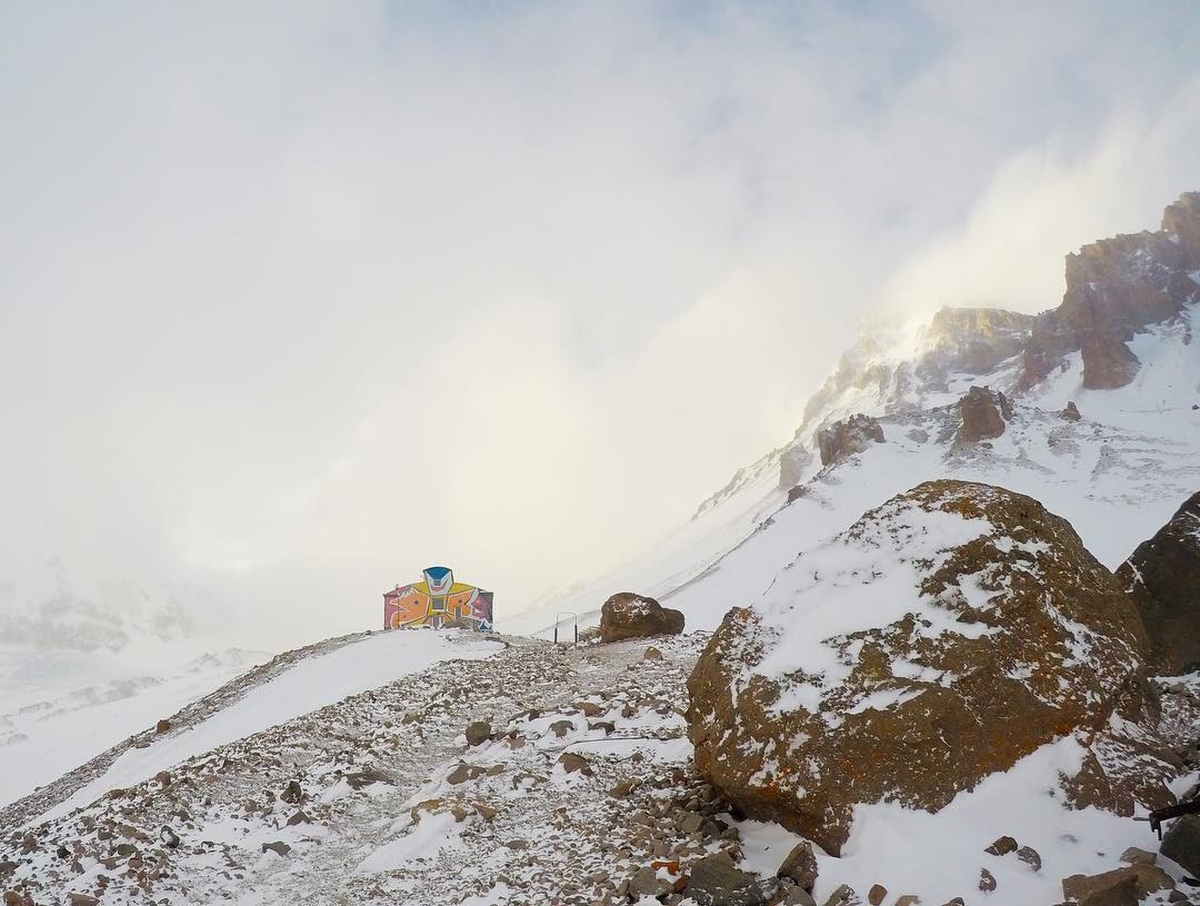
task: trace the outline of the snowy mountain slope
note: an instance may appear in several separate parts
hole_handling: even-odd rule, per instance
[[[174,663],[154,663],[150,657],[118,658],[109,653],[84,654],[76,652],[66,659],[61,652],[0,647],[0,751],[0,809],[100,753],[209,693],[253,665],[269,659],[269,654],[236,650],[194,657],[191,650],[173,646]],[[162,656],[163,648],[153,650]]]
[[[507,628],[548,637],[557,612],[579,612],[582,626],[598,623],[600,605],[615,591],[633,590],[671,601],[689,616],[689,625],[711,628],[727,607],[756,593],[780,565],[786,549],[800,549],[849,525],[861,512],[922,481],[940,477],[972,478],[1031,494],[1073,522],[1098,558],[1114,567],[1199,485],[1193,461],[1200,453],[1200,385],[1200,345],[1194,344],[1200,301],[1200,249],[1191,247],[1200,224],[1200,194],[1190,192],[1165,211],[1163,229],[1096,242],[1067,258],[1067,292],[1061,305],[1036,317],[997,309],[942,309],[925,323],[882,320],[871,325],[807,404],[793,439],[742,470],[700,506],[691,521],[647,555],[601,579],[578,586],[506,621]],[[974,385],[1015,395],[1019,415],[1007,434],[975,452],[955,447],[956,403]],[[888,442],[849,461],[825,468],[814,454],[820,429],[858,412],[881,419]],[[791,489],[802,485],[809,501],[776,516]],[[1085,419],[1073,426],[1058,416],[1069,400],[1079,405]],[[763,526],[774,520],[789,527],[761,538]]]
[[[0,810],[0,825],[23,824],[45,814],[62,814],[116,786],[139,782],[189,757],[334,703],[350,695],[375,688],[448,659],[470,659],[490,656],[502,647],[476,634],[444,633],[363,634],[326,641],[281,655],[192,703],[178,713],[159,712],[135,729],[136,735],[89,760],[90,752],[66,765],[79,767],[32,795]],[[72,738],[102,737],[109,731],[92,727],[89,712],[77,719]],[[157,719],[170,715],[170,729],[160,735],[153,730]],[[130,709],[121,717],[124,726],[138,710]]]
[[[646,659],[644,642],[569,650],[516,638],[494,657],[449,660],[324,708],[199,753],[156,777],[121,788],[74,812],[25,831],[0,836],[0,861],[13,863],[7,884],[27,890],[39,902],[76,894],[101,895],[104,902],[142,902],[144,897],[191,903],[219,902],[576,903],[595,888],[611,894],[625,875],[651,863],[669,837],[676,879],[679,860],[733,845],[714,820],[721,806],[686,769],[691,751],[676,703],[702,637],[663,641],[661,659]],[[485,641],[426,633],[390,633],[367,640],[393,655],[448,644],[467,654]],[[475,746],[465,744],[463,728],[480,718],[496,729]],[[696,829],[681,830],[671,819],[695,797]],[[312,651],[303,659],[312,667],[329,655]]]
[[[697,633],[654,642],[663,657],[648,659],[644,640],[567,649],[516,637],[490,658],[448,661],[189,757],[151,778],[129,783],[70,813],[24,829],[0,833],[0,862],[12,864],[3,884],[30,894],[36,903],[65,901],[68,893],[98,897],[101,903],[188,902],[282,903],[511,904],[658,903],[657,895],[684,888],[702,858],[725,852],[768,894],[779,887],[774,872],[800,838],[773,825],[735,819],[720,796],[694,773],[682,715],[685,683],[707,634]],[[861,808],[841,859],[817,853],[816,902],[823,903],[844,882],[862,894],[874,883],[936,903],[973,894],[982,867],[1000,883],[989,903],[1051,903],[1061,899],[1060,878],[1110,869],[1127,846],[1153,847],[1149,826],[1093,809],[1068,811],[1047,793],[1080,766],[1079,743],[1066,737],[958,798],[936,816],[885,804]],[[1039,851],[1042,868],[982,851],[1004,833]],[[1184,735],[1197,725],[1200,702],[1193,691],[1163,696]],[[430,644],[432,633],[394,633],[369,639],[407,646]],[[463,730],[477,720],[489,725],[471,746]],[[330,665],[329,654],[317,647],[300,659]],[[695,906],[702,901],[688,896],[678,906]]]

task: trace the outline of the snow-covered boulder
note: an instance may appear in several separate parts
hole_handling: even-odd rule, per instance
[[[699,771],[750,816],[778,821],[836,854],[848,837],[855,803],[891,801],[932,812],[1044,744],[1081,727],[1103,727],[1144,657],[1147,642],[1136,610],[1115,579],[1085,548],[1070,524],[1031,498],[993,486],[946,480],[927,482],[867,513],[847,530],[790,563],[754,607],[732,609],[710,641],[689,680],[689,730]]]
[[[685,621],[684,614],[680,611],[662,607],[656,599],[630,592],[623,592],[611,596],[601,608],[600,634],[602,642],[612,642],[630,638],[637,638],[682,633]]]
[[[1163,672],[1173,675],[1200,667],[1200,491],[1190,497],[1173,516],[1152,538],[1142,543],[1117,570],[1117,577],[1123,583],[1138,606],[1150,640],[1154,664]]]

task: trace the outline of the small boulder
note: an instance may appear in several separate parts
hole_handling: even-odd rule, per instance
[[[1042,862],[1040,855],[1036,850],[1028,846],[1022,846],[1017,851],[1017,858],[1029,866],[1032,871],[1037,872],[1041,870]]]
[[[982,892],[994,892],[997,888],[997,882],[994,876],[985,868],[980,870],[980,877],[978,885],[978,889]]]
[[[663,654],[658,648],[651,646],[646,649],[642,659],[649,660],[663,660]]]
[[[486,769],[480,766],[463,763],[459,763],[446,777],[447,782],[452,785],[458,785],[465,782],[472,781],[481,777],[486,773]]]
[[[814,889],[818,874],[818,866],[812,846],[808,841],[803,841],[794,846],[777,871],[777,876],[781,878],[789,878],[810,894]]]
[[[623,592],[614,595],[607,600],[601,609],[600,635],[602,642],[608,643],[630,638],[640,638],[661,635],[679,634],[684,629],[685,619],[681,611],[662,607],[655,599],[630,592]]]
[[[162,734],[168,732],[171,728],[171,724],[169,720],[165,719],[160,719],[157,723],[155,729],[155,734]]]
[[[1128,864],[1143,864],[1154,865],[1157,861],[1157,854],[1137,847],[1128,847],[1121,855],[1120,860]]]
[[[305,797],[301,785],[297,780],[293,779],[286,786],[279,796],[280,800],[289,804],[298,804],[303,801]]]
[[[883,443],[885,440],[882,428],[875,418],[860,413],[852,415],[847,419],[835,422],[827,427],[819,430],[817,437],[822,466],[829,466],[868,449],[872,443]]]
[[[1002,836],[996,840],[984,850],[990,854],[1002,856],[1019,849],[1017,842],[1012,836]]]
[[[867,895],[868,903],[872,906],[880,906],[887,895],[887,889],[880,884],[874,884],[869,890]]]
[[[1059,417],[1064,420],[1075,422],[1081,420],[1081,414],[1073,401],[1069,401],[1064,409],[1060,413]]]
[[[635,872],[629,881],[628,891],[629,895],[639,900],[643,897],[656,897],[660,892],[658,879],[656,870],[649,866],[643,866]]]
[[[575,773],[579,773],[588,777],[593,776],[594,772],[587,760],[582,756],[569,752],[565,752],[559,758],[557,763],[562,766],[563,770],[568,774]]]
[[[492,728],[489,722],[485,721],[474,721],[468,725],[465,731],[465,735],[468,746],[474,747],[482,744],[490,739],[492,734]]]
[[[282,857],[286,856],[290,853],[291,847],[287,844],[281,841],[261,844],[261,852],[264,854],[269,851],[273,852]]]
[[[740,870],[735,866],[732,859],[725,853],[718,853],[700,859],[693,864],[686,894],[701,906],[760,906],[767,901],[758,886],[754,875]]]

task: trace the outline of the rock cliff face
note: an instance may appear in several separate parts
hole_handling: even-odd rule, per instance
[[[883,431],[877,420],[863,414],[856,414],[845,420],[836,422],[818,432],[818,443],[822,465],[827,466],[864,451],[873,443],[884,443]]]
[[[920,351],[917,361],[917,372],[926,379],[944,378],[950,371],[978,375],[990,372],[1003,362],[1022,352],[1028,340],[1035,320],[1034,316],[995,308],[943,308],[936,313],[927,328],[922,331],[918,339]]]
[[[1170,521],[1150,539],[1138,546],[1132,555],[1117,570],[1117,577],[1127,589],[1140,610],[1149,637],[1154,665],[1165,674],[1176,675],[1200,666],[1200,491],[1183,504]]]
[[[689,731],[699,771],[749,815],[778,821],[836,854],[848,836],[854,804],[888,800],[935,812],[991,773],[1005,770],[1041,745],[1078,728],[1105,726],[1121,692],[1136,677],[1147,646],[1136,610],[1111,573],[1086,551],[1071,526],[1030,498],[988,485],[936,480],[923,484],[863,516],[850,529],[789,565],[755,609],[732,609],[708,644],[690,679]]]
[[[1088,245],[1066,258],[1066,292],[1060,307],[1038,316],[1023,356],[1022,371],[1017,384],[1018,390],[1030,389],[1051,373],[1070,352],[1081,351],[1084,366],[1083,385],[1090,389],[1110,389],[1125,386],[1135,377],[1140,364],[1126,343],[1144,327],[1178,316],[1184,306],[1200,289],[1193,274],[1200,265],[1200,193],[1187,193],[1165,210],[1162,231],[1120,235]]]

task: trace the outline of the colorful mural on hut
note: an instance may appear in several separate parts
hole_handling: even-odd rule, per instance
[[[384,629],[440,628],[453,622],[483,631],[490,631],[493,627],[493,593],[455,581],[451,569],[441,566],[431,566],[424,570],[422,581],[409,585],[401,586],[384,593]]]

